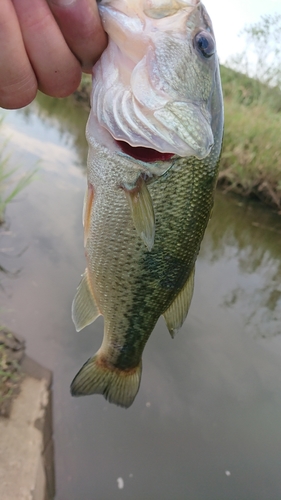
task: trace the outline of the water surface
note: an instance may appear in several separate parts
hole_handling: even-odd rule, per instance
[[[217,193],[214,212],[197,262],[195,292],[190,312],[180,333],[172,341],[161,318],[146,347],[143,358],[143,373],[140,391],[132,407],[126,410],[110,405],[100,396],[73,399],[69,392],[70,382],[80,367],[99,347],[102,339],[103,323],[101,318],[81,332],[76,334],[70,315],[71,302],[85,266],[81,218],[85,181],[86,148],[84,134],[86,112],[69,101],[56,101],[40,96],[37,102],[22,111],[7,112],[1,138],[8,137],[11,166],[20,166],[22,174],[39,165],[40,169],[35,180],[7,209],[7,233],[1,236],[1,264],[12,271],[21,270],[15,277],[2,276],[1,306],[3,319],[9,327],[27,339],[27,353],[54,372],[54,423],[56,460],[57,500],[187,500],[276,500],[281,498],[280,464],[281,454],[281,218],[257,205]]]

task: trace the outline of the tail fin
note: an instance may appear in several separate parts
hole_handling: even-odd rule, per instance
[[[142,367],[141,363],[136,367],[127,371],[119,369],[115,367],[110,368],[100,360],[100,355],[97,353],[94,357],[89,359],[82,367],[75,377],[71,384],[71,394],[74,396],[97,394],[102,394],[111,403],[127,408],[131,406],[138,392],[140,384]]]

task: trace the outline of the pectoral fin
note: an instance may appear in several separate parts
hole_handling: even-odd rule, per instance
[[[101,314],[95,301],[88,275],[88,270],[86,269],[78,288],[72,304],[72,319],[75,325],[76,330],[79,331],[88,325],[95,321],[96,318]]]
[[[194,267],[188,279],[183,288],[179,293],[173,302],[163,315],[165,319],[167,327],[173,339],[174,336],[181,327],[187,315],[190,305],[193,293],[194,283],[194,278],[195,270]]]
[[[140,177],[137,182],[135,187],[132,189],[128,189],[124,188],[131,212],[133,221],[137,232],[150,252],[154,244],[155,228],[155,218],[152,200],[148,189],[144,180]]]

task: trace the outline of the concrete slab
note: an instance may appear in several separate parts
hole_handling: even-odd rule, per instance
[[[22,365],[25,373],[20,392],[13,402],[11,413],[9,418],[0,417],[0,500],[52,500],[54,496],[54,480],[52,426],[51,395],[50,387],[51,383],[51,373],[26,356]]]

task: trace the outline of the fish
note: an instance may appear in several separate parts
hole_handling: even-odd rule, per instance
[[[164,317],[169,332],[172,337],[178,332],[186,318],[193,295],[195,264],[205,230],[211,214],[223,138],[223,103],[218,58],[212,22],[201,0],[101,0],[98,5],[104,28],[108,35],[108,45],[93,69],[93,81],[90,112],[86,132],[89,149],[87,167],[87,186],[83,209],[84,241],[87,266],[77,290],[72,306],[72,318],[78,332],[102,315],[104,319],[104,334],[101,346],[95,355],[85,363],[72,381],[70,393],[74,396],[102,394],[109,402],[125,408],[131,406],[139,390],[141,378],[143,350],[160,316]]]

